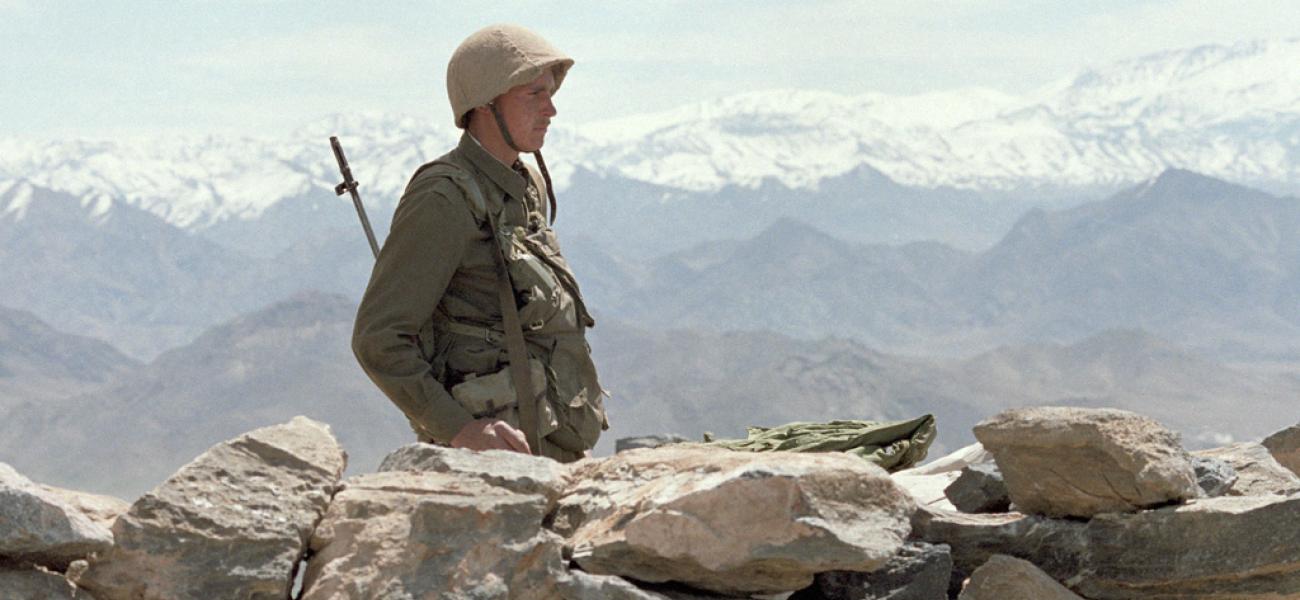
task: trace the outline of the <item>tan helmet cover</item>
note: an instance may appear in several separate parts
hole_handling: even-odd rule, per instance
[[[574,61],[559,51],[537,34],[523,27],[509,24],[499,24],[486,27],[467,37],[454,52],[447,67],[447,89],[456,127],[463,127],[462,117],[472,109],[489,103],[496,97],[514,87],[534,80],[548,68],[553,70],[557,90]]]

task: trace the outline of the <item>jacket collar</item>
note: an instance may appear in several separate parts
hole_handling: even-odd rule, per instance
[[[493,156],[475,139],[468,132],[464,132],[459,142],[457,149],[474,167],[478,172],[485,176],[508,195],[517,201],[524,202],[527,187],[525,179],[516,171]]]

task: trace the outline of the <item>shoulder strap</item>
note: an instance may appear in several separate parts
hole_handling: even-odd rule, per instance
[[[472,176],[462,168],[451,163],[435,161],[425,164],[418,168],[407,184],[408,188],[421,178],[445,177],[462,189],[470,210],[476,222],[482,225],[488,221],[489,209],[486,199],[477,183]]]
[[[505,255],[503,236],[507,234],[498,227],[497,217],[489,208],[481,188],[472,176],[463,169],[453,164],[435,161],[418,168],[410,183],[421,177],[447,177],[462,189],[476,221],[481,225],[486,222],[490,229],[494,250],[493,254],[498,273],[497,287],[511,380],[514,385],[521,427],[533,454],[541,454],[540,423],[538,418],[537,395],[533,389],[528,355]]]

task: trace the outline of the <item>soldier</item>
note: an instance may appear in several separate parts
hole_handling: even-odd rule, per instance
[[[366,374],[404,413],[421,441],[473,449],[505,449],[542,455],[566,462],[583,457],[607,426],[600,387],[584,330],[594,325],[548,220],[554,218],[555,199],[540,151],[556,109],[551,100],[574,62],[532,31],[513,25],[492,25],[471,35],[454,51],[447,69],[447,88],[456,126],[465,130],[456,148],[415,171],[395,211],[390,232],[378,257],[357,314],[352,348]],[[523,152],[533,152],[541,172],[519,160]]]

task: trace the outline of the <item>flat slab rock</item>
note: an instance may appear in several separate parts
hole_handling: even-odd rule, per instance
[[[92,591],[99,600],[170,600],[222,598],[281,599],[288,597],[296,569],[307,546],[311,531],[326,509],[347,461],[344,453],[326,425],[299,416],[286,424],[258,429],[212,447],[133,504],[114,524],[115,546],[92,564],[76,583]]]
[[[1057,516],[1090,517],[1101,513],[1134,511],[1196,498],[1200,493],[1190,456],[1181,446],[1177,435],[1148,417],[1122,410],[1063,407],[1037,407],[1008,410],[975,426],[974,435],[994,457],[1002,473],[1012,502],[1023,512]]]
[[[1272,494],[1285,495],[1300,492],[1300,477],[1277,461],[1265,446],[1259,443],[1245,442],[1222,447],[1194,452],[1194,456],[1222,460],[1232,467],[1238,477],[1223,494],[1233,496]]]
[[[605,459],[582,461],[573,465],[572,484],[561,499],[553,523],[554,530],[566,536],[574,548],[574,560],[588,573],[618,575],[645,582],[674,581],[721,594],[777,593],[807,588],[815,573],[833,570],[870,571],[880,566],[896,553],[909,533],[908,519],[916,507],[911,495],[894,484],[884,470],[857,457],[834,454],[747,453],[683,444],[651,449],[630,450]]]
[[[1295,597],[1300,589],[1300,511],[1300,497],[1268,496],[1201,498],[1182,505],[1131,513],[1109,513],[1086,521],[1059,519],[1015,513],[999,514],[971,514],[941,511],[920,511],[914,519],[915,537],[931,543],[947,543],[952,549],[955,577],[967,577],[994,554],[1004,554],[1029,560],[1076,593],[1092,600],[1127,599],[1270,599]]]
[[[502,450],[476,451],[443,447],[422,443],[412,443],[397,449],[382,460],[379,471],[402,471],[440,473],[455,473],[482,480],[490,485],[523,494],[536,494],[545,497],[550,504],[554,504],[569,481],[569,466],[550,459]]]
[[[105,525],[97,523],[76,507],[68,503],[65,496],[36,484],[5,463],[0,463],[0,561],[30,562],[64,570],[72,561],[84,558],[92,553],[107,551],[113,545],[113,535]]]
[[[312,556],[304,578],[304,600],[337,600],[405,598],[469,598],[552,599],[560,596],[559,582],[565,574],[561,537],[541,528],[549,503],[541,494],[523,494],[490,484],[466,474],[389,471],[348,478],[311,539]],[[609,583],[610,590],[621,587]]]

